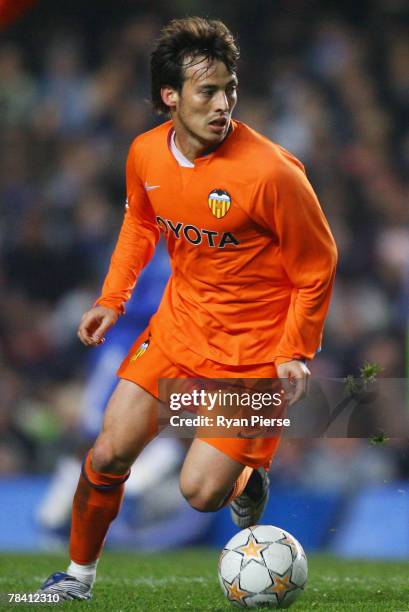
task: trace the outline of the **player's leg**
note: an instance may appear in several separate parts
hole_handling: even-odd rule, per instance
[[[245,488],[254,469],[244,465],[203,440],[194,439],[184,462],[180,478],[180,485],[182,493],[192,507],[203,512],[216,511],[230,501],[233,497],[241,494]]]
[[[124,483],[129,473],[129,469],[146,444],[153,438],[156,432],[156,400],[136,384],[126,380],[120,380],[109,402],[104,420],[103,428],[92,449],[87,455],[74,499],[70,545],[71,559],[80,564],[87,564],[94,561],[98,558],[109,525],[118,513],[124,490]]]
[[[109,402],[104,420],[103,428],[93,448],[86,458],[78,484],[73,503],[70,549],[71,563],[66,574],[53,575],[42,587],[42,592],[59,593],[62,598],[88,599],[95,578],[97,561],[100,555],[109,526],[118,513],[122,500],[125,482],[129,474],[130,467],[144,447],[156,434],[157,425],[156,400],[139,386],[127,380],[120,380]]]
[[[188,502],[199,511],[216,511],[229,503],[233,522],[242,529],[256,523],[262,515],[267,504],[269,492],[269,479],[266,469],[278,445],[278,440],[266,440],[250,445],[251,440],[209,439],[195,439],[187,456],[181,474],[181,490]],[[252,446],[261,446],[257,453],[251,454]],[[245,463],[252,463],[257,461],[254,469]]]

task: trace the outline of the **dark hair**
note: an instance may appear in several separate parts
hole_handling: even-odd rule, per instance
[[[239,55],[239,50],[232,34],[225,24],[217,20],[209,20],[199,17],[190,17],[172,20],[169,24],[163,27],[151,56],[151,99],[154,110],[160,114],[169,114],[169,108],[161,99],[161,88],[167,85],[180,92],[185,78],[184,68],[186,59],[194,60],[202,57],[223,62],[231,73],[235,72]]]

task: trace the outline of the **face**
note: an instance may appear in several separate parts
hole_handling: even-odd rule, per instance
[[[185,79],[181,92],[168,88],[163,88],[162,95],[165,102],[170,108],[176,131],[178,137],[187,137],[195,139],[204,146],[215,146],[224,139],[228,132],[232,113],[237,101],[237,76],[229,72],[223,62],[205,59],[200,61],[196,60],[185,68]]]

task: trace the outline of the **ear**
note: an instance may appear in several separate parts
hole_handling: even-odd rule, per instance
[[[161,96],[162,100],[166,106],[168,106],[170,110],[174,109],[179,99],[179,95],[177,91],[169,86],[165,86],[161,88]]]

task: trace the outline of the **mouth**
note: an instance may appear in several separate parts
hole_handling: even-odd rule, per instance
[[[227,117],[219,117],[209,122],[209,126],[212,131],[218,133],[222,133],[226,128],[228,124],[228,120]]]

